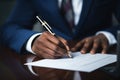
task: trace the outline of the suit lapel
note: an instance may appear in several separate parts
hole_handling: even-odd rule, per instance
[[[51,3],[50,0],[47,1],[50,2],[50,3],[52,7],[50,8],[55,10],[53,11],[50,10],[50,11],[53,15],[55,19],[55,20],[60,21],[58,22],[63,24],[64,22],[59,9],[58,4],[58,0],[51,0]]]
[[[80,19],[78,25],[78,27],[82,26],[90,10],[93,0],[83,0],[83,5],[81,14]]]
[[[94,0],[83,0],[83,4],[82,11],[80,17],[79,24],[78,22],[78,27],[82,26],[86,18],[89,13],[91,7]],[[58,0],[50,0],[53,1],[54,5],[53,3],[53,8],[55,8],[55,12],[53,13],[57,13],[54,15],[58,15],[56,16],[60,18],[58,18],[61,23],[64,23],[63,18],[62,18],[58,7],[55,6],[58,6]],[[49,3],[49,0],[48,1]],[[52,2],[51,1],[51,3],[52,3]]]
[[[65,22],[63,16],[61,15],[60,8],[58,6],[58,0],[53,0],[53,4],[54,2],[53,7],[54,9],[55,7],[54,14],[56,20],[56,24],[57,23],[62,26],[67,26],[62,29],[68,29],[69,30],[70,29]],[[51,3],[52,3],[52,2],[51,1]]]

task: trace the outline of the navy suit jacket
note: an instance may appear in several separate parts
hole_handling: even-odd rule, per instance
[[[96,32],[101,31],[106,31],[110,32],[114,35],[116,36],[116,33],[119,28],[120,30],[120,26],[112,26],[112,16],[113,12],[115,14],[117,19],[120,21],[120,0],[83,0],[83,4],[82,11],[78,25],[74,26],[73,31],[71,31],[69,27],[65,22],[63,17],[61,16],[57,0],[17,0],[16,4],[11,14],[7,20],[5,24],[2,29],[2,39],[3,43],[11,48],[16,51],[20,53],[23,47],[26,43],[30,36],[36,33],[38,32],[36,32],[31,30],[33,26],[33,25],[36,21],[36,15],[39,15],[42,19],[46,20],[51,27],[52,27],[54,32],[58,35],[68,40],[71,40],[82,39],[85,37],[95,35]]]

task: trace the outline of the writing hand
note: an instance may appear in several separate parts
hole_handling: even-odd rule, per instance
[[[67,53],[65,41],[63,38],[57,38],[56,36],[52,35],[47,31],[45,32],[43,32],[42,35],[41,35],[34,40],[32,47],[33,52],[35,52],[37,56],[45,58],[59,58],[66,55]]]
[[[88,37],[82,40],[77,42],[75,46],[70,50],[75,51],[79,49],[81,53],[85,54],[85,53],[89,52],[93,54],[99,51],[100,52],[102,53],[106,53],[108,49],[108,47],[109,47],[107,38],[102,34],[99,34],[99,35]]]

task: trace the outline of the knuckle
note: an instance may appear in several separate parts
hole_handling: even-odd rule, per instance
[[[52,46],[52,49],[55,51],[59,50],[57,46]]]
[[[56,52],[51,50],[50,53],[51,55],[55,56]]]
[[[95,40],[94,38],[94,43],[99,43],[101,40],[97,38]]]
[[[97,51],[97,48],[99,47],[95,46],[91,49],[95,51],[96,49]]]
[[[81,49],[85,51],[86,51],[88,47],[85,46]]]

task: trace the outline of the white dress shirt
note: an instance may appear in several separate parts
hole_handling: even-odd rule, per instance
[[[83,4],[83,0],[72,0],[73,9],[74,15],[75,13],[74,17],[74,21],[75,25],[77,25],[79,20],[80,20],[80,17],[82,9]],[[101,33],[102,33],[107,37],[109,44],[110,45],[115,44],[117,42],[114,36],[112,36],[114,35],[110,33],[105,31],[100,31],[95,34],[97,35]],[[27,43],[26,48],[26,50],[34,54],[36,54],[32,51],[31,46],[32,42],[35,37],[43,33],[39,33],[37,34],[33,34],[35,35],[31,36]],[[58,0],[58,6],[61,7],[61,4],[62,0]],[[30,61],[32,61],[31,59]],[[32,70],[31,72],[33,72]],[[30,68],[30,70],[31,70],[31,69]]]

